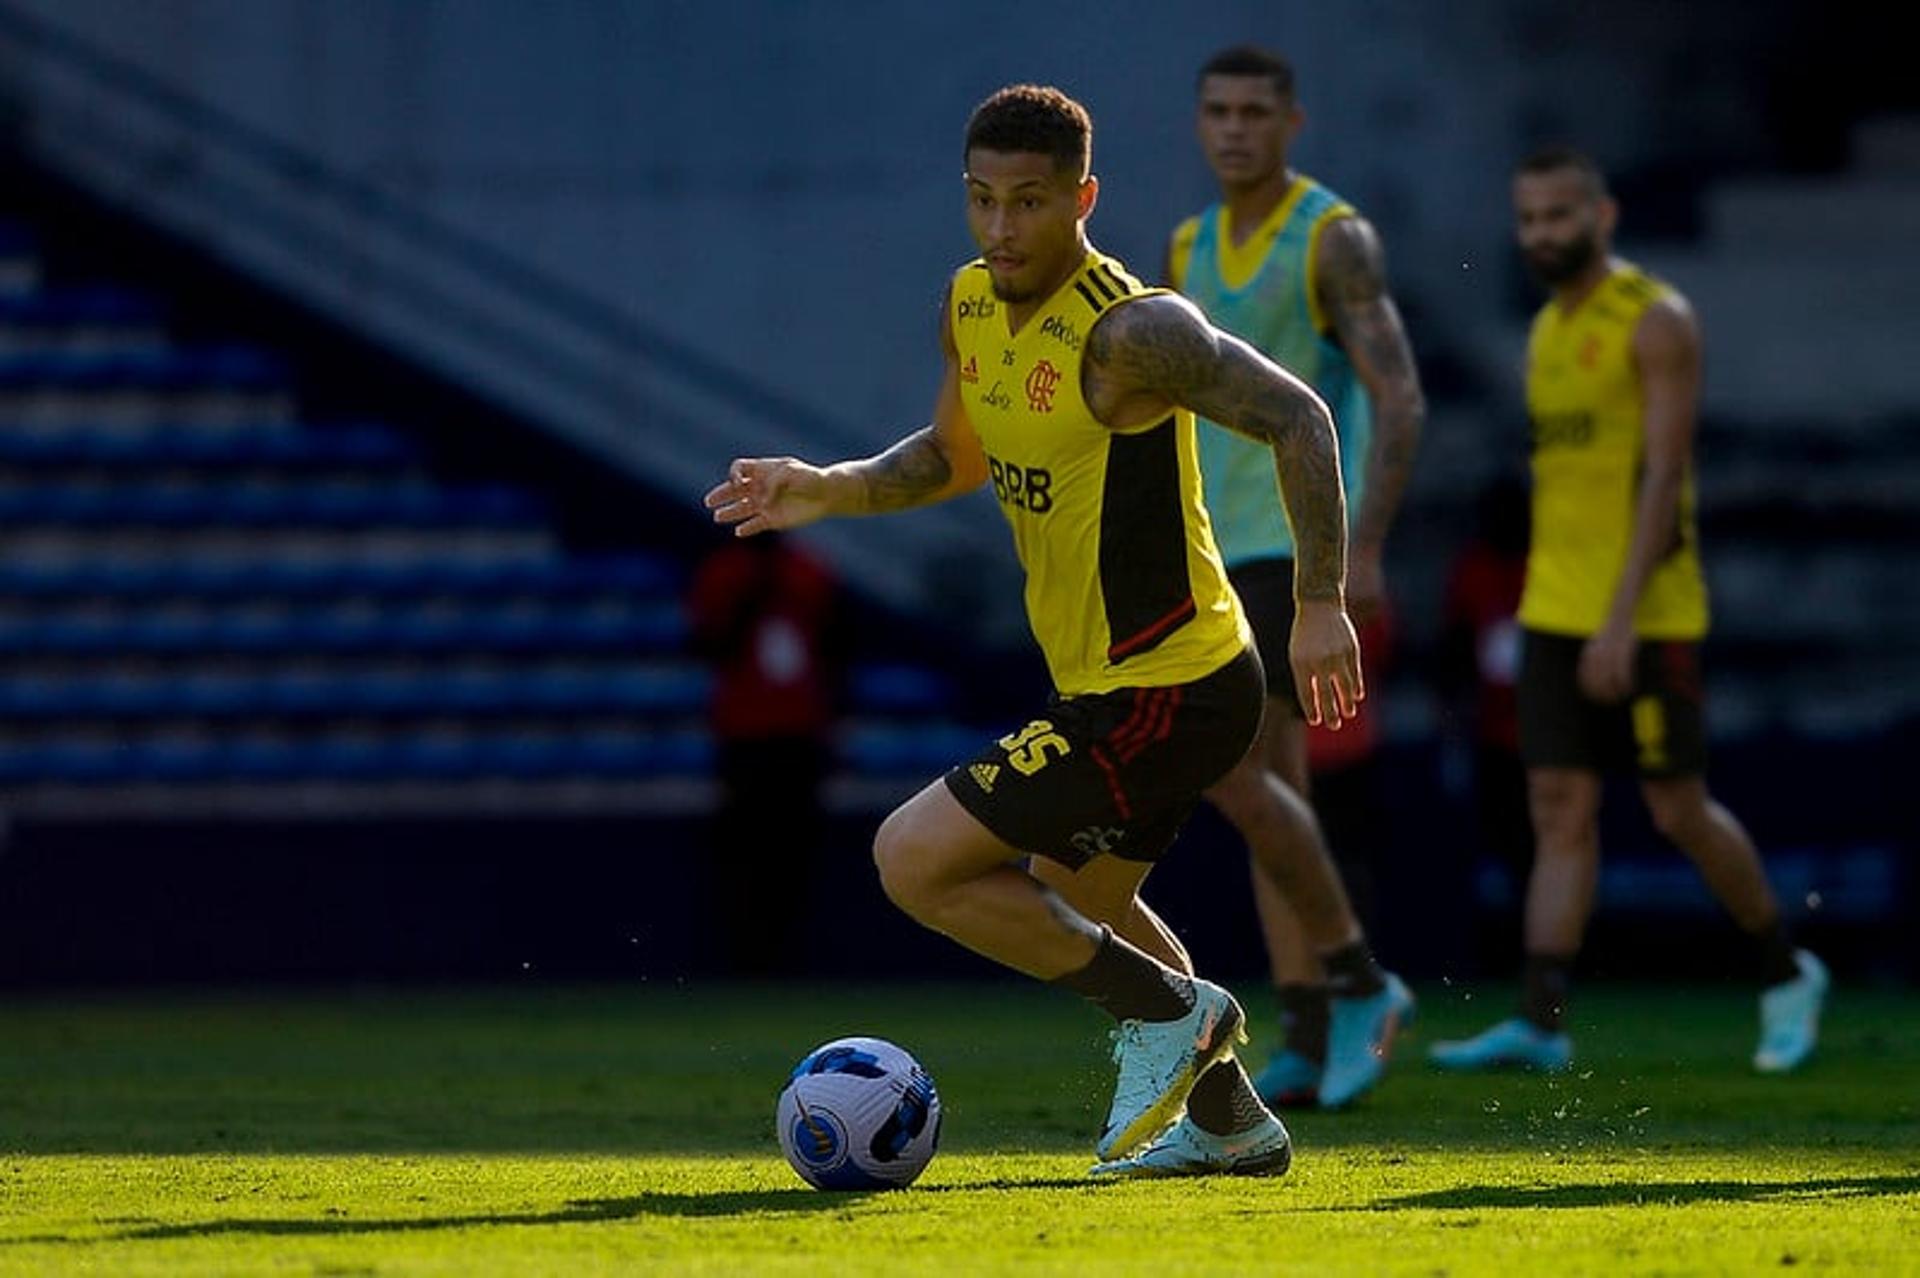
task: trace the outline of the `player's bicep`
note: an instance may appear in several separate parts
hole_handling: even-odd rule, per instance
[[[1683,465],[1690,452],[1697,419],[1702,373],[1701,346],[1697,325],[1685,303],[1677,298],[1663,301],[1648,309],[1636,328],[1633,343],[1634,362],[1641,389],[1646,455],[1650,465]]]
[[[1308,384],[1238,337],[1223,332],[1218,335],[1216,359],[1205,377],[1193,381],[1179,402],[1213,422],[1260,442],[1273,443],[1299,425],[1302,413],[1310,417],[1316,408],[1326,412],[1318,394]]]
[[[952,324],[951,281],[942,298],[939,330],[943,369],[932,420],[933,433],[951,468],[951,476],[946,489],[950,492],[969,492],[983,484],[990,473],[984,450],[967,416],[959,386],[960,359]]]
[[[1268,442],[1279,440],[1297,424],[1299,412],[1323,408],[1313,390],[1242,340],[1213,326],[1189,301],[1172,295],[1159,295],[1112,308],[1096,324],[1088,338],[1088,359],[1103,380],[1112,379],[1116,396],[1151,396],[1183,406],[1229,429]]]
[[[984,449],[968,417],[959,389],[959,368],[957,357],[950,353],[944,361],[943,376],[933,415],[934,434],[948,460],[952,472],[948,487],[952,492],[969,492],[979,487],[988,479],[989,469]]]
[[[1360,217],[1344,217],[1329,225],[1321,236],[1316,265],[1316,286],[1323,309],[1362,382],[1376,398],[1393,392],[1419,394],[1416,365],[1400,314],[1388,289],[1384,250],[1374,229]]]

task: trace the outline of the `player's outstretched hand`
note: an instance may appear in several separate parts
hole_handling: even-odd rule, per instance
[[[1361,674],[1357,636],[1343,607],[1335,603],[1304,601],[1298,605],[1290,637],[1290,658],[1297,691],[1308,723],[1338,730],[1345,721],[1356,717],[1365,692]]]
[[[704,502],[716,523],[733,526],[737,537],[768,531],[793,528],[812,523],[829,513],[827,475],[819,468],[791,457],[775,458],[735,459],[730,463],[727,479],[705,494]]]

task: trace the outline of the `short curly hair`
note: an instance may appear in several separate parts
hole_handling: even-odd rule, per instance
[[[980,103],[971,116],[966,129],[965,154],[977,148],[1000,152],[1026,152],[1051,156],[1057,168],[1085,176],[1090,170],[1092,123],[1086,108],[1057,88],[1023,83],[1002,88]]]

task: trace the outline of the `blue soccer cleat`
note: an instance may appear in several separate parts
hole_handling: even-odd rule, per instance
[[[1811,1055],[1817,1042],[1819,1020],[1830,981],[1826,967],[1813,954],[1801,948],[1793,952],[1799,976],[1766,989],[1760,997],[1761,1037],[1752,1061],[1755,1069],[1763,1073],[1783,1073],[1793,1071]]]
[[[1324,1066],[1289,1048],[1273,1056],[1252,1080],[1254,1089],[1267,1105],[1284,1108],[1311,1106],[1317,1104]]]
[[[1282,1176],[1290,1169],[1292,1154],[1289,1134],[1278,1118],[1268,1114],[1247,1130],[1223,1136],[1207,1133],[1185,1116],[1151,1145],[1131,1157],[1096,1164],[1088,1174],[1097,1179],[1116,1179],[1223,1175],[1246,1176]]]
[[[1563,1032],[1549,1032],[1519,1016],[1498,1023],[1474,1037],[1463,1040],[1435,1042],[1429,1050],[1429,1059],[1438,1068],[1453,1071],[1481,1071],[1516,1068],[1550,1072],[1565,1071],[1572,1063],[1571,1038]]]
[[[1204,980],[1194,979],[1195,1005],[1185,1016],[1168,1021],[1124,1020],[1114,1032],[1114,1058],[1119,1068],[1115,1094],[1096,1152],[1102,1161],[1114,1161],[1138,1149],[1174,1123],[1199,1076],[1231,1051],[1236,1042],[1246,1042],[1243,1010],[1224,988]]]
[[[1341,1108],[1371,1088],[1383,1073],[1403,1017],[1413,1005],[1413,997],[1401,979],[1389,972],[1382,990],[1363,998],[1334,998],[1330,1000],[1327,1059],[1320,1085],[1318,1102],[1321,1109]]]

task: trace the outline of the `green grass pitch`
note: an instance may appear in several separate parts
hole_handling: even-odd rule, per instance
[[[1478,1273],[1920,1273],[1920,1007],[1903,992],[1839,991],[1821,1055],[1801,1077],[1765,1080],[1748,1073],[1754,1006],[1738,989],[1590,989],[1575,1007],[1580,1062],[1564,1077],[1441,1078],[1420,1062],[1427,1038],[1475,1028],[1507,1005],[1507,990],[1433,986],[1384,1087],[1350,1113],[1292,1118],[1298,1156],[1288,1178],[1091,1185],[1083,1179],[1110,1078],[1100,1017],[1060,992],[1010,983],[985,986],[718,986],[84,999],[45,997],[0,1002],[0,1273],[585,1274],[606,1272],[967,1274]],[[857,1031],[887,1036],[914,1051],[933,1073],[947,1110],[943,1150],[914,1189],[888,1194],[824,1194],[805,1187],[782,1162],[770,1128],[775,1093],[792,1061],[822,1040]]]

